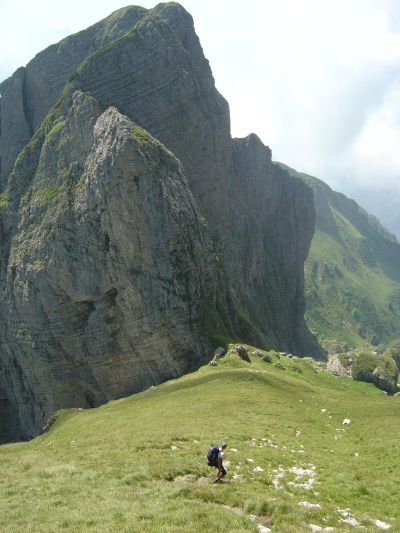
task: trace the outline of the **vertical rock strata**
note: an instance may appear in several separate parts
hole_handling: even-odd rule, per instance
[[[75,86],[94,95],[103,107],[114,105],[168,147],[183,163],[190,185],[201,211],[209,223],[209,227],[214,239],[218,239],[230,225],[226,217],[229,205],[229,171],[231,152],[229,105],[216,89],[209,64],[205,59],[195,32],[191,16],[179,5],[162,4],[140,20],[131,32],[115,43],[98,51],[78,68],[74,80]]]
[[[148,11],[136,7],[122,9],[98,24],[47,49],[2,84],[0,153],[2,160],[3,191],[0,200],[0,235],[2,239],[0,274],[0,392],[9,412],[18,413],[14,437],[36,435],[54,409],[71,406],[90,406],[137,391],[181,373],[202,361],[209,351],[209,335],[222,334],[271,345],[299,353],[320,353],[304,324],[303,267],[313,231],[315,213],[310,189],[271,162],[271,153],[254,134],[245,139],[230,139],[229,106],[216,89],[210,68],[202,52],[190,15],[178,4],[168,2]]]

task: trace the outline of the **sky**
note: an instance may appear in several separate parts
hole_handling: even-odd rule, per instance
[[[319,177],[338,190],[361,197],[363,190],[369,192],[388,190],[400,200],[400,0],[181,0],[181,4],[191,13],[206,56],[210,61],[217,87],[230,104],[232,135],[242,137],[254,131],[272,149],[273,159],[284,162],[300,171]],[[121,0],[0,0],[0,82],[45,47],[100,20],[113,11],[129,3]],[[139,5],[152,8],[158,2],[137,0]]]

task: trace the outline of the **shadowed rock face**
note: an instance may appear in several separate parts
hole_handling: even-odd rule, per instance
[[[303,316],[305,306],[302,266],[307,256],[309,244],[313,236],[315,214],[311,190],[303,187],[300,181],[290,176],[271,161],[271,150],[263,145],[257,136],[253,134],[244,139],[234,139],[232,143],[232,196],[235,200],[231,216],[232,244],[230,250],[230,277],[236,281],[233,287],[237,298],[260,331],[267,331],[272,342],[281,349],[303,353],[310,351],[317,355],[318,349],[306,327]]]
[[[15,401],[10,400],[7,390],[8,388],[5,374],[4,376],[3,368],[0,368],[0,445],[11,440],[19,439],[22,437],[22,433],[17,413],[15,407]]]
[[[23,436],[36,435],[49,415],[59,407],[96,405],[111,398],[132,393],[179,374],[203,360],[210,348],[208,335],[225,334],[299,353],[320,353],[304,324],[303,266],[313,232],[314,214],[312,195],[308,187],[271,163],[271,153],[255,135],[231,141],[228,104],[215,88],[211,71],[194,30],[192,18],[180,5],[169,2],[150,11],[130,7],[42,52],[27,66],[1,85],[1,134],[2,178],[7,180],[8,207],[0,211],[0,227],[3,237],[0,286],[1,293],[0,358],[4,371],[5,393],[17,410]]]

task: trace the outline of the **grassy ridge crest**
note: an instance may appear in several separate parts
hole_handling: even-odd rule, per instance
[[[384,520],[395,532],[400,519],[397,502],[397,475],[400,465],[398,438],[400,427],[400,397],[387,397],[371,385],[333,376],[312,360],[285,357],[270,350],[270,363],[262,359],[268,353],[247,346],[252,362],[241,361],[231,344],[228,354],[219,360],[217,367],[203,366],[197,371],[130,397],[114,401],[95,409],[61,411],[56,415],[48,432],[30,442],[0,446],[0,518],[3,531],[99,531],[190,532],[194,524],[199,532],[257,532],[257,524],[271,527],[273,532],[289,533],[310,531],[310,524],[334,528],[338,531],[352,531],[354,527],[344,521],[338,509],[350,508],[352,516],[369,531],[377,531],[373,520]],[[227,483],[211,485],[214,473],[205,463],[205,454],[210,441],[227,440]],[[344,417],[351,420],[349,427],[342,424]],[[303,507],[300,502],[307,502],[315,507]]]

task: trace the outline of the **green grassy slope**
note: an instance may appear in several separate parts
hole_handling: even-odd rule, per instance
[[[257,524],[269,527],[276,533],[298,533],[310,531],[310,524],[336,528],[335,531],[353,531],[353,526],[342,522],[338,509],[350,508],[353,516],[370,531],[378,531],[370,519],[386,521],[393,532],[400,530],[398,491],[400,415],[400,397],[387,397],[371,385],[333,377],[308,360],[279,359],[285,369],[276,368],[277,354],[269,364],[255,355],[249,365],[230,352],[216,367],[205,366],[193,373],[125,399],[117,400],[96,409],[61,411],[47,433],[27,443],[0,446],[0,520],[2,532],[94,531],[99,532],[234,532],[257,531]],[[225,484],[211,485],[215,471],[205,465],[204,457],[211,440],[228,440],[226,459],[230,462]],[[304,508],[299,502],[318,504],[320,508]],[[342,425],[344,417],[352,420],[349,426]]]
[[[387,346],[400,337],[400,245],[392,235],[381,225],[377,219],[362,209],[353,201],[331,189],[322,181],[280,164],[293,175],[303,180],[313,189],[317,212],[316,229],[305,266],[305,283],[307,307],[306,318],[308,325],[317,335],[320,341],[328,349],[347,345],[352,348],[363,348],[380,345]]]

